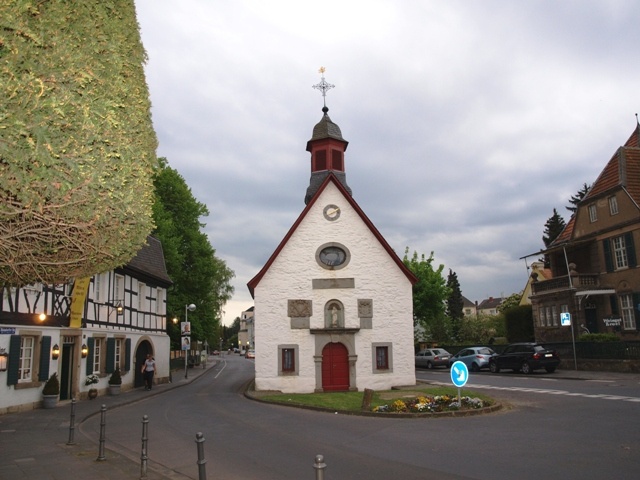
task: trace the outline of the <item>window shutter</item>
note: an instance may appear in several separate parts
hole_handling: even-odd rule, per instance
[[[636,325],[636,330],[640,332],[640,312],[639,308],[640,306],[640,293],[633,293],[632,298],[633,298],[634,308],[634,314]]]
[[[610,301],[611,311],[612,315],[617,315],[618,313],[618,309],[617,296],[615,295],[610,295],[609,297]]]
[[[20,355],[21,337],[18,335],[11,335],[10,339],[10,343],[8,359],[7,385],[16,385],[18,382],[18,376],[20,359]]]
[[[126,372],[130,371],[131,367],[131,339],[127,338],[125,342],[125,370]]]
[[[51,336],[43,336],[41,340],[40,356],[38,378],[39,381],[46,381],[49,377],[50,360],[51,352]]]
[[[93,374],[93,363],[95,344],[95,339],[92,337],[88,337],[87,342],[88,352],[86,360],[86,375],[90,375]]]
[[[114,372],[115,368],[115,338],[108,338],[106,344],[106,373],[110,374]]]
[[[611,255],[611,251],[610,240],[606,239],[602,242],[605,261],[606,272],[613,272],[614,268],[613,265],[613,260]]]
[[[635,249],[633,237],[633,232],[629,232],[625,234],[625,242],[628,264],[630,268],[637,267],[637,262]]]

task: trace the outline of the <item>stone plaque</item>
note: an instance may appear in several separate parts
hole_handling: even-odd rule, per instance
[[[304,300],[298,299],[296,300],[288,300],[288,316],[293,318],[298,317],[312,317],[312,304],[311,300]]]

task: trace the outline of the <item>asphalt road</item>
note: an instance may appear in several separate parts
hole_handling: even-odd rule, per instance
[[[107,423],[107,447],[136,461],[140,460],[142,416],[149,417],[148,444],[149,468],[170,478],[198,478],[195,433],[203,432],[207,479],[315,479],[313,465],[316,454],[323,454],[326,465],[325,479],[524,479],[636,479],[640,470],[640,384],[637,376],[626,382],[563,379],[560,371],[552,375],[472,374],[468,386],[505,402],[507,407],[498,413],[465,418],[376,418],[331,414],[259,403],[245,398],[242,391],[253,376],[253,362],[236,355],[223,355],[219,364],[191,384],[109,412]],[[418,377],[430,382],[451,384],[448,370],[418,371]],[[99,417],[93,417],[79,426],[81,434],[96,438],[99,428]]]

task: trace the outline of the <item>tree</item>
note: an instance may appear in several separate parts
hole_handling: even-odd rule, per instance
[[[153,209],[156,226],[154,235],[162,241],[167,271],[174,284],[169,288],[167,299],[167,311],[169,316],[181,318],[186,305],[193,303],[197,309],[189,313],[192,337],[196,340],[207,340],[209,344],[213,344],[217,338],[223,305],[231,298],[234,288],[229,284],[235,273],[226,266],[224,261],[218,258],[205,233],[200,230],[205,226],[199,219],[208,215],[208,208],[195,198],[181,175],[169,166],[166,158],[161,158],[153,180],[156,190],[156,202]],[[179,329],[171,324],[167,329],[174,342],[179,341]]]
[[[564,219],[560,216],[555,208],[553,210],[553,215],[549,218],[545,224],[544,234],[542,238],[544,243],[545,247],[550,247],[549,246],[560,234],[564,229],[566,225]]]
[[[448,327],[445,315],[445,300],[449,294],[449,290],[442,275],[444,264],[434,270],[433,263],[433,251],[427,259],[423,253],[419,258],[418,253],[414,251],[413,256],[409,259],[409,247],[406,247],[403,263],[418,277],[418,282],[413,285],[413,304],[414,324],[422,326],[427,336],[434,341],[444,341],[448,339]]]
[[[464,316],[463,310],[464,308],[464,303],[458,279],[456,273],[449,269],[449,273],[446,285],[449,290],[449,294],[446,300],[446,312],[450,320],[452,332],[451,333],[452,340],[456,341],[460,341],[460,332],[462,320]]]
[[[584,183],[582,188],[574,195],[569,199],[570,206],[564,207],[573,214],[577,211],[577,205],[586,195],[591,187],[585,183]]]
[[[515,307],[519,306],[523,295],[523,290],[519,293],[514,293],[504,299],[501,303],[497,308],[498,312],[503,313],[507,310]]]
[[[157,139],[151,123],[149,95],[143,69],[146,56],[140,38],[133,0],[113,0],[109,2],[3,1],[0,10],[3,25],[0,29],[0,130],[0,285],[17,286],[38,282],[59,283],[109,270],[127,263],[145,242],[153,227],[152,215],[153,191],[151,176],[156,160]]]

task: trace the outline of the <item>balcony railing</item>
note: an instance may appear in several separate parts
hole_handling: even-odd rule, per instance
[[[533,295],[557,291],[568,290],[570,286],[577,290],[598,287],[599,285],[599,274],[575,274],[571,276],[571,286],[569,283],[569,276],[567,275],[546,280],[532,283],[532,293]]]

